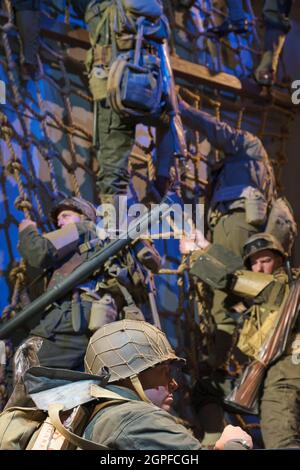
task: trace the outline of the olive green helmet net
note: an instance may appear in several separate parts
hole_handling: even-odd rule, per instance
[[[94,333],[89,342],[85,357],[85,368],[88,372],[96,375],[101,371],[104,366],[109,368],[110,376],[109,383],[129,378],[132,382],[138,393],[143,400],[148,401],[136,386],[135,387],[138,374],[161,363],[171,361],[185,361],[176,355],[165,335],[162,331],[147,322],[127,319],[105,325]]]
[[[52,209],[50,215],[52,220],[55,225],[57,224],[57,218],[60,212],[64,210],[71,210],[76,212],[85,216],[86,219],[90,220],[95,223],[96,221],[96,210],[92,203],[82,198],[76,197],[69,197],[62,200],[55,205]]]
[[[243,259],[246,264],[250,257],[255,254],[265,250],[271,250],[276,252],[280,254],[284,259],[288,254],[284,249],[281,243],[274,236],[269,233],[263,232],[264,233],[259,233],[251,236],[246,242],[243,247]]]

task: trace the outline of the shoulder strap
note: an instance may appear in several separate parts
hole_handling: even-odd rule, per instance
[[[49,404],[48,413],[52,423],[65,438],[73,444],[78,447],[84,450],[105,450],[110,449],[106,446],[102,445],[81,437],[65,428],[65,427],[61,421],[59,414],[64,408],[64,405],[57,403]],[[96,405],[89,420],[89,421],[102,409],[108,406],[119,403],[123,403],[135,400],[125,398],[118,394],[107,389],[101,387],[95,384],[91,384],[91,396],[97,398],[108,399],[109,401]]]
[[[124,399],[122,400],[114,399],[101,403],[100,403],[95,406],[93,411],[89,419],[88,423],[92,421],[92,420],[97,413],[105,408],[106,408],[113,405],[120,404],[127,402],[129,400]]]
[[[103,15],[97,26],[95,33],[95,35],[90,35],[90,40],[92,47],[95,47],[97,43],[102,29],[106,20],[110,18],[112,10],[115,8],[115,5],[110,5],[105,11],[103,14]]]
[[[76,446],[84,450],[108,450],[108,447],[83,438],[65,428],[65,427],[61,421],[59,414],[64,408],[64,405],[58,403],[54,403],[49,405],[48,413],[52,423],[63,436],[69,441]]]

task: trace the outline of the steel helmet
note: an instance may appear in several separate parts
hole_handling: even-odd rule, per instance
[[[92,203],[82,198],[76,197],[69,197],[62,200],[55,205],[52,209],[50,213],[51,218],[54,224],[57,225],[57,218],[60,212],[64,210],[71,210],[83,215],[89,220],[95,223],[96,221],[96,210]]]
[[[264,250],[271,250],[276,252],[280,254],[284,258],[288,255],[281,244],[274,236],[266,232],[258,233],[250,237],[246,242],[243,247],[243,258],[245,265],[251,256]]]
[[[109,382],[115,382],[119,380],[136,376],[143,371],[164,362],[171,361],[186,361],[177,357],[168,340],[163,332],[154,326],[144,321],[126,319],[119,321],[110,323],[105,325],[94,333],[89,342],[85,357],[85,367],[88,372],[96,375],[101,371],[104,366],[109,368],[110,376]]]

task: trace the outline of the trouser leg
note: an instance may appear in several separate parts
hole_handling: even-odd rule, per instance
[[[225,313],[230,310],[230,306],[236,304],[240,299],[232,295],[216,290],[213,297],[213,302],[211,312],[215,326],[214,341],[214,345],[212,353],[208,361],[212,367],[213,371],[210,376],[205,379],[206,385],[206,403],[201,410],[200,415],[204,432],[203,445],[212,445],[220,436],[224,426],[223,399],[230,392],[232,383],[227,376],[225,371],[221,369],[222,365],[226,362],[228,355],[233,344],[233,335],[236,325],[234,320]],[[215,227],[213,233],[213,242],[224,246],[236,254],[241,256],[243,245],[250,236],[259,231],[259,229],[246,222],[244,212],[234,212],[221,218]]]
[[[282,358],[269,368],[264,383],[263,392],[261,400],[261,429],[265,447],[269,449],[283,448],[287,448],[291,447],[300,448],[300,365],[297,361],[293,363],[291,354]]]
[[[121,117],[111,109],[104,99],[98,102],[98,140],[99,149],[97,155],[99,164],[98,185],[100,195],[101,194],[117,195],[126,194],[130,178],[128,170],[128,160],[134,143],[135,133],[135,125]]]

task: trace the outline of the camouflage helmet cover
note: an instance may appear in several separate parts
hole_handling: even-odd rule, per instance
[[[243,247],[243,258],[244,262],[247,262],[251,256],[262,251],[266,250],[270,250],[274,251],[278,253],[285,258],[287,254],[284,249],[280,242],[272,234],[265,232],[259,233],[251,236],[246,242]]]
[[[137,375],[141,372],[164,362],[171,361],[180,361],[184,362],[184,359],[177,357],[163,332],[147,322],[127,319],[110,323],[105,325],[94,333],[89,342],[85,357],[85,368],[88,372],[96,375],[101,371],[104,366],[109,368],[110,376],[109,382],[113,382],[131,377]]]
[[[51,218],[54,224],[57,225],[57,218],[60,212],[64,210],[71,210],[78,213],[83,215],[89,220],[95,223],[96,221],[96,210],[92,203],[82,198],[76,197],[71,197],[67,198],[64,198],[53,207],[50,213]]]

